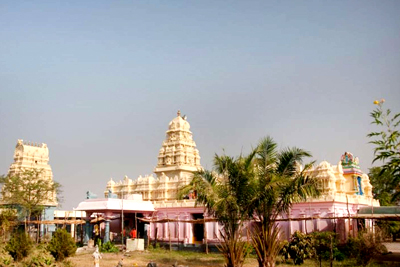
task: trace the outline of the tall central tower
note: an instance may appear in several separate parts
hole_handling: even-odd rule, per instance
[[[191,177],[195,171],[201,169],[199,152],[193,139],[190,129],[190,125],[186,119],[186,116],[182,116],[179,110],[177,116],[169,123],[169,127],[166,133],[166,137],[159,152],[158,159],[158,163],[153,172],[159,177],[164,174],[169,177],[177,177],[181,180],[189,176]]]

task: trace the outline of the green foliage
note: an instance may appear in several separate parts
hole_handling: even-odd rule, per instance
[[[31,252],[27,258],[26,258],[22,261],[23,266],[35,267],[56,267],[55,260],[53,256],[41,246],[39,246]]]
[[[18,231],[14,232],[11,237],[5,248],[8,253],[12,256],[14,260],[19,261],[20,261],[27,256],[32,249],[33,242],[32,241],[28,235],[24,231],[18,230]]]
[[[99,247],[100,252],[109,253],[115,253],[119,252],[118,246],[117,248],[114,244],[109,241],[105,243],[100,246]]]
[[[7,266],[11,266],[12,262],[13,264],[13,259],[12,257],[5,248],[5,243],[0,243],[0,267]]]
[[[382,179],[389,179],[388,188],[385,188],[385,193],[392,196],[391,201],[396,201],[400,199],[400,188],[398,185],[400,182],[400,133],[397,129],[400,124],[400,113],[392,115],[390,108],[384,111],[383,107],[384,99],[377,101],[374,102],[378,107],[370,113],[373,120],[372,124],[376,124],[378,126],[383,128],[382,130],[370,133],[367,136],[371,138],[377,138],[369,142],[375,145],[374,153],[375,157],[373,161],[381,161],[385,164],[381,167],[380,177],[385,173],[392,177],[385,177]]]
[[[369,169],[369,174],[370,182],[373,186],[372,192],[375,199],[379,200],[381,206],[389,206],[397,204],[392,199],[393,194],[395,191],[396,185],[393,178],[392,174],[388,171],[383,170],[382,167],[374,167]]]
[[[3,238],[3,240],[4,242],[7,238],[9,233],[13,227],[17,218],[16,213],[16,211],[12,209],[2,209],[2,210],[0,213],[0,234]]]
[[[65,229],[58,229],[54,232],[51,240],[47,247],[47,249],[53,256],[57,261],[62,261],[66,258],[75,254],[76,250],[76,247],[74,239],[71,236]]]
[[[159,243],[155,243],[154,245],[150,244],[148,248],[150,250],[154,250],[152,251],[158,250],[162,249],[161,248]]]
[[[393,177],[392,173],[387,170],[385,170],[381,167],[374,167],[369,170],[369,175],[370,181],[373,186],[373,192],[374,198],[379,200],[381,206],[387,206],[396,205],[396,201],[393,199],[393,195],[396,191],[397,186],[396,181]],[[400,222],[394,221],[378,221],[377,224],[382,231],[387,235],[391,235],[393,237],[393,241],[395,241],[396,237],[400,232]]]
[[[226,244],[220,247],[226,257],[227,267],[234,266],[242,266],[244,260],[240,257],[246,257],[246,244],[240,243],[243,221],[254,219],[258,222],[252,230],[252,243],[260,266],[271,266],[275,264],[276,258],[282,246],[278,237],[280,230],[275,224],[275,220],[279,214],[288,213],[293,203],[306,200],[307,197],[315,197],[319,195],[316,179],[306,176],[304,171],[308,170],[311,164],[306,165],[302,172],[297,168],[297,164],[301,164],[304,158],[311,156],[309,152],[298,148],[288,148],[278,151],[278,146],[271,137],[266,137],[247,155],[242,155],[238,157],[220,156],[216,155],[214,159],[214,171],[201,171],[195,174],[194,178],[188,186],[182,189],[180,195],[182,196],[193,190],[198,194],[196,203],[205,205],[208,214],[213,215],[222,226],[223,230],[221,236]]]
[[[328,260],[332,262],[333,262],[334,259],[338,260],[342,260],[344,259],[344,255],[338,250],[337,245],[337,234],[332,232],[314,232],[310,235],[312,235],[313,241],[313,247],[314,245],[316,259],[320,262],[320,267],[322,264],[322,260]]]
[[[292,204],[300,201],[304,201],[309,197],[317,197],[320,193],[317,187],[317,180],[311,177],[306,176],[305,172],[312,164],[307,164],[301,172],[297,165],[302,163],[304,159],[311,156],[309,152],[295,147],[291,148],[287,148],[280,151],[277,149],[278,145],[271,137],[266,137],[260,141],[254,152],[253,164],[255,173],[255,178],[251,184],[251,195],[249,212],[253,217],[261,222],[254,229],[252,236],[253,242],[257,255],[259,266],[274,266],[277,256],[282,247],[281,242],[278,237],[280,229],[275,223],[275,219],[282,213],[288,213]]]
[[[215,156],[214,161],[215,171],[210,171],[204,170],[196,172],[190,184],[181,191],[181,196],[186,194],[191,190],[196,191],[197,196],[196,203],[205,205],[208,214],[213,215],[222,226],[221,236],[224,242],[218,247],[225,258],[226,266],[229,267],[242,266],[248,250],[248,242],[241,242],[243,224],[249,217],[248,206],[249,208],[249,200],[251,197],[250,184],[253,179],[254,172],[252,162],[254,153],[247,156],[240,156],[237,158],[226,156]]]
[[[0,183],[3,184],[1,191],[3,203],[8,205],[21,207],[23,209],[24,215],[29,221],[31,214],[40,214],[44,208],[44,204],[51,202],[56,202],[56,194],[59,192],[60,186],[57,182],[49,181],[48,178],[44,177],[41,171],[36,170],[26,170],[20,174],[3,177],[0,178]]]
[[[295,265],[299,265],[303,264],[305,259],[307,259],[312,258],[315,254],[315,250],[313,242],[313,238],[312,235],[307,235],[307,234],[296,231],[292,236],[292,237],[291,241],[287,244],[286,245],[285,251],[289,254],[291,259],[293,259]]]
[[[378,255],[383,253],[387,253],[386,247],[382,244],[384,241],[383,236],[379,230],[374,233],[364,231],[359,233],[358,237],[354,238],[349,238],[344,249],[344,253],[349,257],[357,258],[357,264],[363,265],[361,266],[366,266],[370,263],[372,259]]]

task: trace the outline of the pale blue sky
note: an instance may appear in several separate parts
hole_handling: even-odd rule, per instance
[[[18,139],[48,143],[54,178],[63,185],[64,209],[75,208],[88,189],[101,196],[110,177],[119,180],[126,174],[131,178],[152,173],[169,122],[179,109],[187,116],[205,168],[211,168],[213,155],[224,151],[232,156],[247,150],[264,136],[271,135],[282,146],[296,146],[310,150],[317,162],[324,160],[336,164],[344,150],[359,156],[362,168],[366,171],[372,165],[373,149],[365,135],[373,129],[369,115],[375,99],[386,98],[385,105],[400,113],[400,1],[100,1],[0,1],[0,174],[6,174],[13,159],[14,148]]]

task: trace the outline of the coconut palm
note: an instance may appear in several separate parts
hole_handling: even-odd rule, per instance
[[[207,214],[214,217],[222,227],[220,233],[222,238],[221,243],[218,247],[224,256],[226,267],[238,267],[243,266],[244,260],[248,251],[248,243],[241,240],[242,235],[243,223],[249,219],[248,206],[251,196],[251,192],[246,190],[248,188],[253,188],[248,185],[253,181],[254,171],[252,162],[255,151],[246,157],[242,156],[235,158],[227,156],[220,156],[216,155],[214,159],[214,171],[201,170],[195,174],[190,184],[181,190],[181,196],[191,190],[195,190],[197,198],[196,203],[205,205]]]
[[[225,267],[243,266],[248,244],[242,240],[242,232],[245,221],[253,220],[255,222],[251,232],[253,244],[257,255],[260,267],[274,266],[277,255],[282,247],[279,239],[280,227],[274,222],[279,215],[287,213],[293,203],[304,200],[309,196],[318,196],[317,184],[315,179],[306,176],[304,172],[311,164],[306,165],[304,170],[300,171],[297,165],[302,163],[304,158],[311,156],[309,152],[296,148],[288,148],[281,151],[277,151],[277,145],[271,137],[266,137],[246,156],[241,155],[237,158],[216,155],[214,159],[214,171],[203,170],[195,173],[191,183],[180,191],[182,197],[190,190],[195,190],[197,198],[196,203],[205,205],[207,214],[214,217],[222,227],[220,232],[222,237],[220,249],[225,258]]]
[[[306,176],[304,171],[308,169],[312,164],[307,164],[302,171],[299,167],[304,158],[311,156],[309,152],[298,148],[287,148],[281,151],[278,151],[276,142],[270,137],[266,137],[259,142],[253,159],[255,170],[254,181],[250,184],[254,187],[251,189],[253,196],[248,211],[253,216],[255,223],[252,234],[253,245],[256,251],[259,267],[270,267],[275,266],[276,257],[281,249],[281,242],[279,238],[280,228],[275,221],[277,217],[288,213],[293,203],[301,201],[305,201],[307,197],[315,197],[319,195],[317,187],[317,183],[314,178]]]

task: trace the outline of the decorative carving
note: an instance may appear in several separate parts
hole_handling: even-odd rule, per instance
[[[345,152],[341,157],[341,162],[343,166],[354,165],[359,165],[359,161],[358,157],[354,157],[352,153],[348,152]]]

